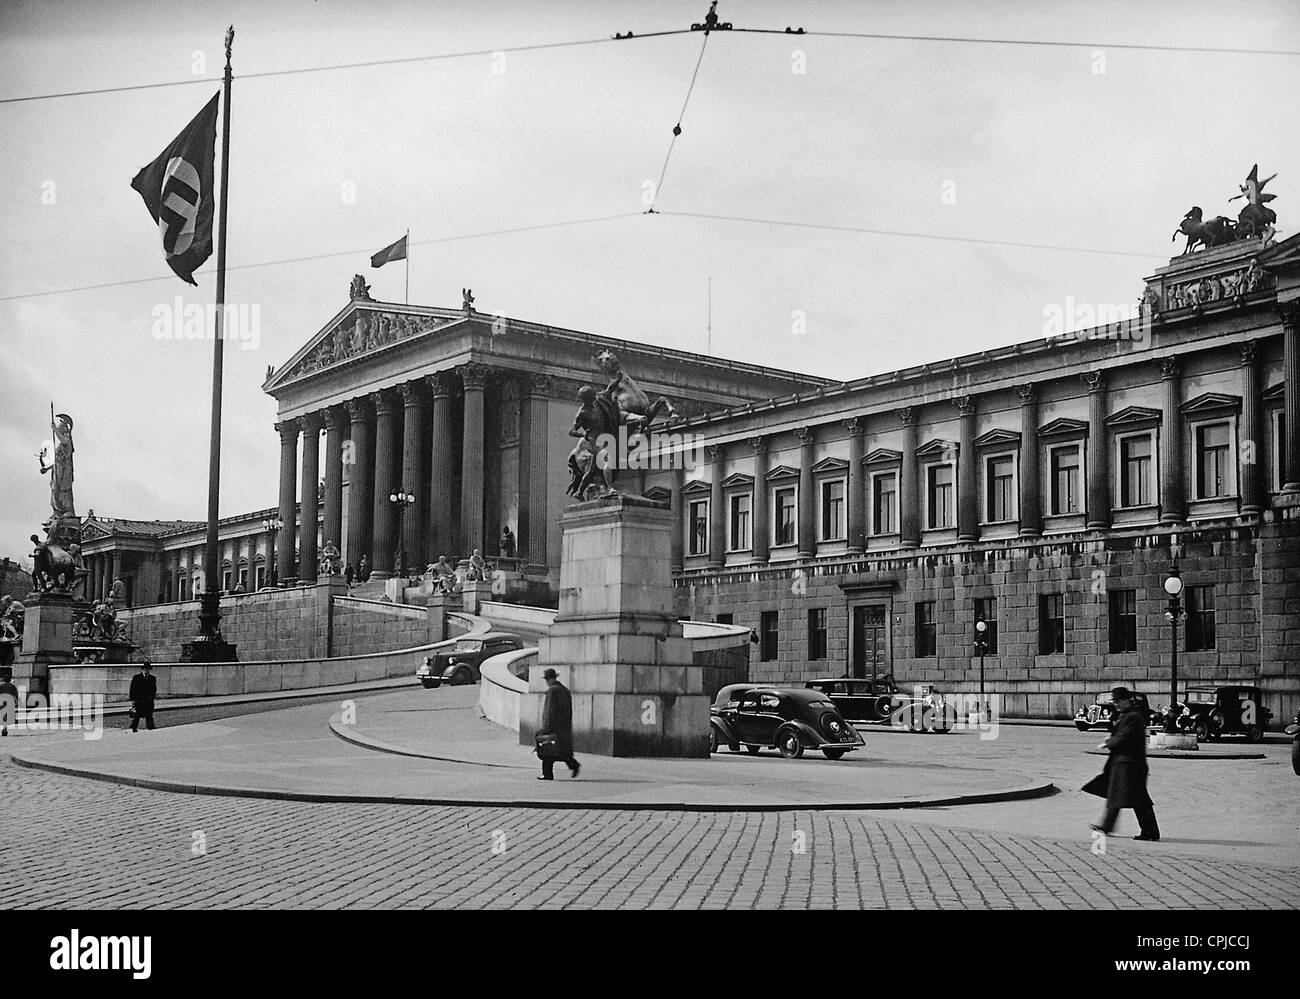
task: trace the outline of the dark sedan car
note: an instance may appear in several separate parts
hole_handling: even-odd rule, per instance
[[[425,689],[438,687],[444,683],[451,685],[473,684],[479,681],[481,664],[488,658],[503,653],[524,648],[524,643],[517,634],[503,632],[492,632],[460,639],[453,645],[427,657],[415,673]]]
[[[1249,685],[1189,685],[1186,690],[1181,712],[1176,720],[1179,730],[1194,732],[1199,743],[1226,735],[1243,735],[1246,742],[1259,742],[1271,718],[1271,711],[1263,705],[1261,688]]]
[[[808,749],[820,750],[828,759],[839,760],[845,753],[863,745],[864,741],[825,695],[813,690],[758,686],[730,691],[726,687],[720,694],[710,718],[711,752],[726,744],[735,752],[742,746],[753,755],[765,748],[777,748],[783,757],[797,759]]]
[[[1093,704],[1079,709],[1074,720],[1076,728],[1081,732],[1099,728],[1114,731],[1116,719],[1114,708],[1113,697],[1110,691],[1103,691],[1098,694]],[[1134,692],[1132,698],[1136,706],[1145,713],[1149,724],[1154,724],[1157,718],[1156,713],[1151,710],[1145,694]]]

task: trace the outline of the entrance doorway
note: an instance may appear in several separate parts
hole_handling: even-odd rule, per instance
[[[856,678],[867,678],[877,674],[891,672],[889,654],[887,609],[882,603],[851,606],[851,675]]]

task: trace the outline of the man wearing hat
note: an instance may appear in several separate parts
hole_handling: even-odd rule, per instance
[[[570,690],[558,681],[556,670],[548,667],[542,674],[548,685],[545,697],[541,727],[537,736],[549,735],[555,738],[555,749],[544,756],[538,748],[542,763],[542,773],[538,780],[553,780],[553,770],[556,760],[562,760],[569,767],[572,779],[579,776],[580,765],[572,755],[572,706]]]
[[[138,732],[139,720],[144,719],[148,730],[155,730],[155,725],[153,716],[157,685],[157,679],[152,673],[152,663],[146,659],[141,665],[141,671],[132,677],[129,690],[129,697],[132,703],[130,732]]]
[[[17,688],[12,682],[12,667],[5,666],[0,668],[0,736],[8,736],[8,724],[17,722],[17,712],[19,701],[19,693]]]
[[[1160,834],[1152,802],[1147,790],[1146,733],[1147,721],[1144,711],[1136,705],[1129,690],[1121,686],[1112,689],[1113,706],[1119,713],[1112,735],[1102,745],[1110,754],[1102,774],[1084,786],[1083,791],[1107,798],[1100,821],[1091,828],[1109,835],[1114,828],[1120,809],[1132,807],[1140,827],[1140,834],[1133,839],[1145,841],[1159,841]]]

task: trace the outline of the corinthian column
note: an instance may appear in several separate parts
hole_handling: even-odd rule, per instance
[[[342,527],[342,450],[346,415],[337,407],[331,407],[326,413],[325,491],[324,495],[323,526],[324,539],[327,544],[332,542],[341,552],[345,539],[341,537]],[[250,553],[250,572],[252,563]]]
[[[1106,443],[1107,389],[1104,372],[1094,371],[1082,376],[1088,388],[1089,398],[1089,427],[1086,451],[1087,499],[1087,517],[1086,526],[1090,529],[1108,529],[1111,523],[1109,464]]]
[[[917,457],[917,411],[912,407],[907,407],[898,412],[903,428],[903,443],[900,473],[900,541],[901,547],[910,548],[920,547],[920,517]]]
[[[707,449],[711,467],[708,568],[720,568],[726,563],[726,538],[723,488],[722,484],[725,459],[725,449],[719,445],[711,445]]]
[[[1242,514],[1259,514],[1263,508],[1261,486],[1261,464],[1264,454],[1259,402],[1259,376],[1256,341],[1248,341],[1239,345],[1242,374],[1242,410],[1240,434],[1241,440],[1238,459],[1241,505]]]
[[[389,392],[375,392],[371,397],[376,412],[375,463],[373,506],[373,531],[371,549],[373,556],[370,578],[385,579],[392,575],[395,508],[388,496],[399,486],[395,479],[395,440],[397,432],[397,401]]]
[[[422,480],[422,457],[421,444],[425,396],[420,382],[409,382],[399,386],[404,405],[404,419],[401,488],[416,496],[417,502],[401,516],[402,537],[401,544],[406,563],[420,570],[428,563],[425,550],[423,523],[418,513]]]
[[[978,540],[980,536],[975,444],[975,410],[974,399],[969,396],[962,396],[956,400],[959,414],[958,487],[958,541],[971,542]]]
[[[278,580],[283,584],[295,577],[294,560],[294,533],[296,498],[297,448],[299,429],[298,422],[293,420],[275,424],[281,439],[278,519],[283,523],[276,560],[276,572]]]
[[[845,425],[850,432],[849,467],[846,484],[848,512],[848,552],[853,553],[865,552],[866,538],[866,477],[863,462],[865,446],[866,417],[858,416],[845,421]]]
[[[321,418],[319,414],[310,414],[299,419],[303,435],[302,480],[300,507],[299,578],[311,581],[316,580],[318,568],[317,540],[319,520],[319,461]]]
[[[768,492],[767,481],[768,461],[767,438],[760,434],[750,441],[753,451],[753,485],[751,533],[752,541],[752,561],[764,564],[770,560],[770,532],[768,508]]]
[[[462,462],[461,523],[461,539],[464,555],[469,556],[475,548],[483,548],[484,446],[484,392],[489,369],[484,365],[473,363],[459,367],[464,387],[464,414]]]
[[[815,460],[814,434],[811,427],[799,427],[795,432],[800,442],[798,553],[800,557],[813,557],[816,553],[816,503],[814,479],[812,468]]]
[[[1035,385],[1031,383],[1018,387],[1021,403],[1021,439],[1019,481],[1019,536],[1028,537],[1042,536],[1042,509],[1041,505],[1038,430],[1038,403]]]
[[[1161,484],[1161,522],[1181,523],[1186,521],[1187,505],[1184,471],[1183,442],[1181,411],[1181,382],[1179,360],[1175,357],[1165,357],[1160,362],[1163,391],[1163,445],[1160,450]]]
[[[345,560],[359,573],[362,556],[367,556],[367,567],[369,567],[373,501],[373,456],[371,444],[375,416],[367,399],[352,399],[345,404],[350,418],[349,440],[351,445],[349,449],[348,532]]]

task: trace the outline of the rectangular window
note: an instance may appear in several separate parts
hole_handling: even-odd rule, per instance
[[[1064,640],[1065,628],[1063,594],[1040,594],[1039,599],[1039,655],[1063,654],[1065,646]]]
[[[730,497],[730,551],[741,551],[750,549],[750,524],[751,496],[747,494],[738,494]]]
[[[1229,496],[1229,443],[1230,425],[1225,423],[1198,426],[1196,433],[1196,440],[1198,467],[1198,486],[1197,497],[1203,499]]]
[[[929,466],[927,470],[928,525],[929,529],[941,529],[953,527],[953,466],[949,464]]]
[[[1144,434],[1121,439],[1120,445],[1121,457],[1121,507],[1133,507],[1148,505],[1152,503],[1151,475],[1152,463],[1152,436]]]
[[[821,660],[827,657],[827,613],[825,608],[808,610],[808,659],[813,660]]]
[[[1014,459],[1009,455],[1001,455],[989,458],[986,465],[987,499],[986,515],[989,523],[1012,521],[1014,508],[1013,501]]]
[[[922,601],[915,604],[916,657],[935,657],[937,653],[936,639],[935,606],[935,601]]]
[[[1081,510],[1080,474],[1080,447],[1076,445],[1051,449],[1051,488],[1050,505],[1051,513],[1055,515],[1077,514]]]
[[[873,480],[873,511],[874,535],[893,534],[898,532],[897,515],[897,472],[876,475]]]
[[[821,541],[839,540],[845,538],[844,522],[845,480],[837,479],[821,483]]]
[[[1215,598],[1213,586],[1187,587],[1186,594],[1187,621],[1186,626],[1186,651],[1215,651],[1217,647],[1216,638]]]
[[[977,598],[974,602],[974,618],[976,622],[983,621],[987,625],[983,635],[983,639],[985,646],[984,655],[997,655],[997,603],[996,598],[990,597],[988,598]]]
[[[774,499],[773,545],[794,545],[796,538],[796,492],[794,488],[783,488],[775,490]]]
[[[257,588],[259,590],[265,586],[265,567],[259,565],[256,569],[256,576]]]
[[[232,579],[231,571],[227,570],[223,572],[223,589],[228,592],[232,587],[231,581]]]
[[[734,624],[734,615],[731,613],[718,613],[715,618],[716,623],[730,625]]]
[[[778,657],[778,611],[762,611],[760,621],[760,661],[775,661]]]
[[[709,529],[707,500],[696,500],[689,503],[688,511],[689,517],[690,542],[688,551],[690,555],[704,555],[708,553],[708,539]]]
[[[1137,651],[1137,615],[1136,590],[1111,590],[1109,594],[1109,651],[1113,654]]]

